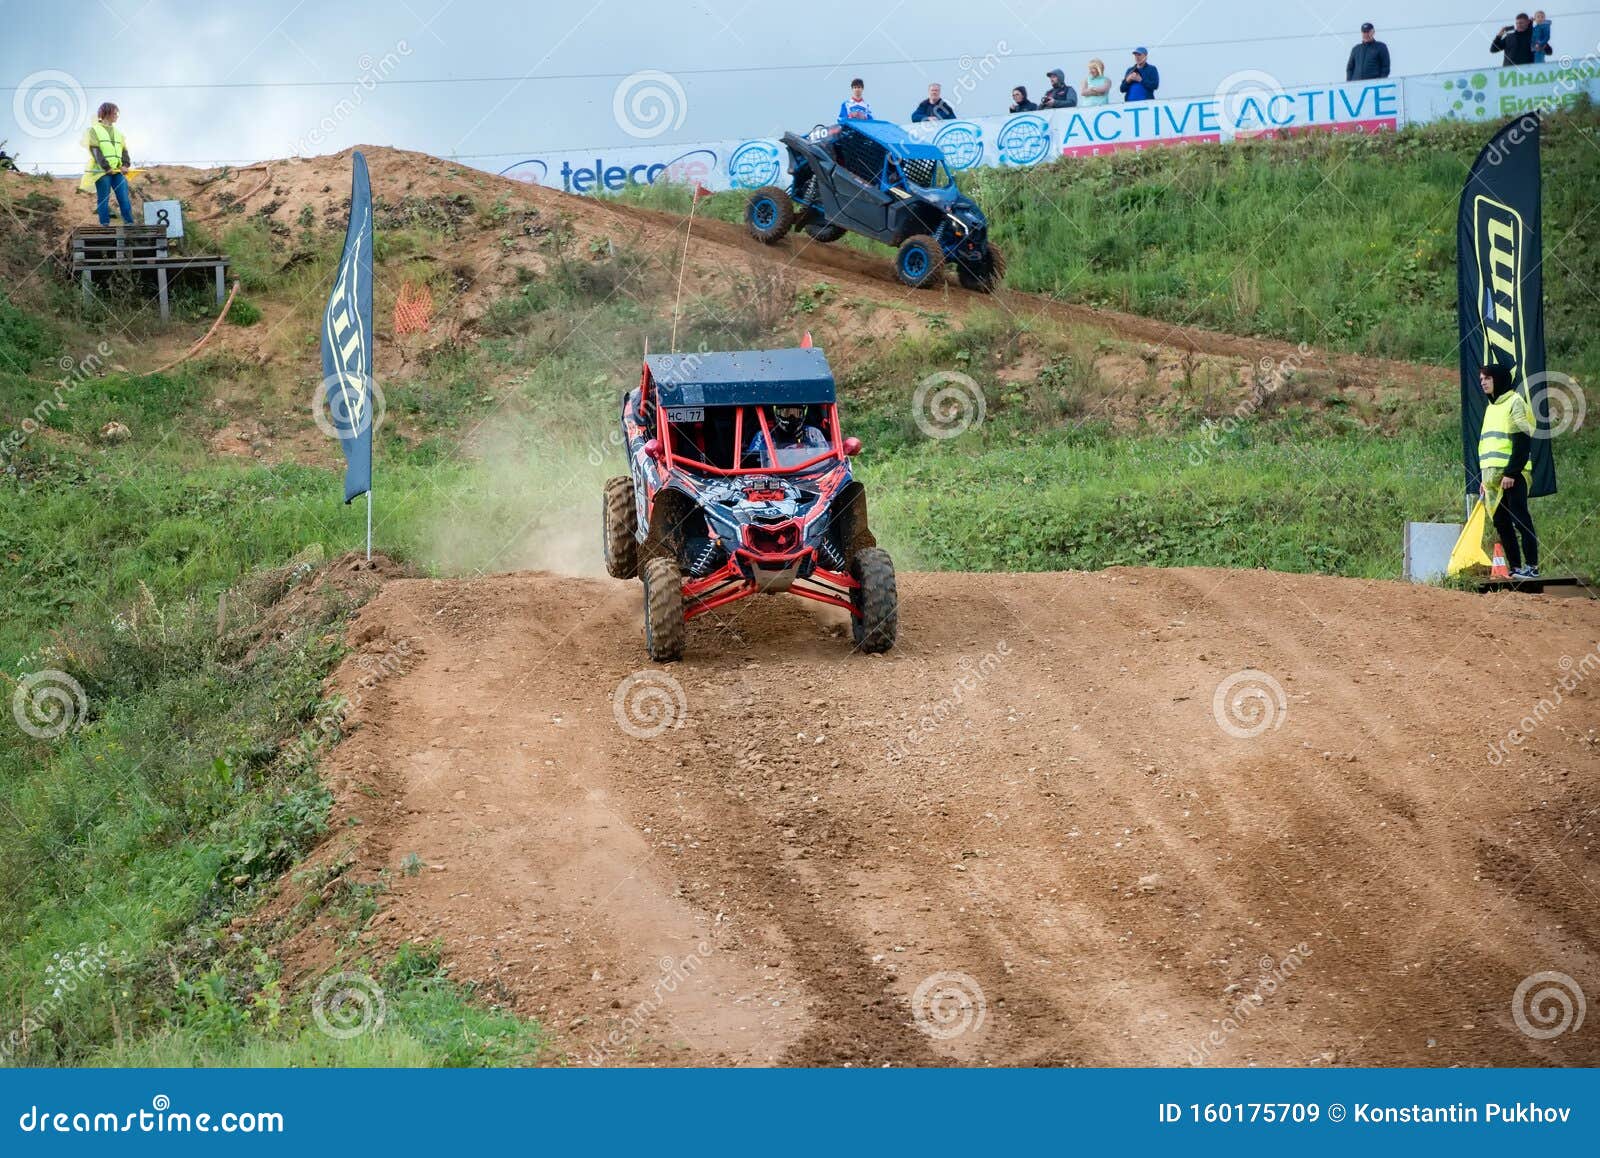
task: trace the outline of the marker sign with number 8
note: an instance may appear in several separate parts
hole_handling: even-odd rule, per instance
[[[170,239],[184,237],[181,204],[178,200],[158,200],[143,202],[143,216],[145,225],[160,225],[166,227],[166,236]]]

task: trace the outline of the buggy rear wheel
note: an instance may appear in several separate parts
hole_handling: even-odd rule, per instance
[[[665,662],[681,658],[685,644],[685,622],[681,572],[676,560],[657,558],[648,561],[643,568],[643,579],[646,647],[652,661]]]
[[[806,234],[814,241],[825,244],[832,243],[845,235],[846,230],[841,227],[823,222],[813,222],[805,227]]]
[[[635,499],[632,477],[618,476],[607,480],[604,490],[603,531],[603,553],[607,573],[614,579],[634,579],[638,573],[638,545],[635,533]]]
[[[746,221],[749,232],[757,240],[767,244],[774,244],[788,234],[795,221],[795,209],[787,191],[775,186],[764,186],[754,191],[747,202]]]
[[[860,585],[851,591],[853,637],[856,648],[865,653],[880,653],[888,650],[894,645],[897,635],[898,604],[894,566],[888,552],[874,546],[856,552],[850,572]]]
[[[895,271],[900,281],[911,288],[921,288],[931,282],[940,274],[944,261],[943,253],[937,242],[929,235],[915,235],[908,238],[900,245],[895,258]]]

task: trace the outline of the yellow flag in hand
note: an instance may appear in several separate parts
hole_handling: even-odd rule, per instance
[[[1454,576],[1475,567],[1491,568],[1492,561],[1485,550],[1483,544],[1489,510],[1481,499],[1476,504],[1451,553],[1447,567],[1447,575]]]

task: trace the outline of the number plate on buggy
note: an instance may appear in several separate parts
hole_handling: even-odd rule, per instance
[[[668,407],[666,411],[668,422],[698,422],[704,420],[704,407]]]

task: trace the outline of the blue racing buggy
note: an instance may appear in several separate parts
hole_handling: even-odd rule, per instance
[[[947,264],[954,264],[963,287],[988,293],[1002,281],[1005,263],[998,249],[989,242],[987,221],[980,208],[955,185],[941,149],[918,141],[892,122],[849,121],[837,125],[819,126],[807,135],[784,134],[792,180],[787,190],[771,184],[753,191],[746,206],[746,225],[755,239],[773,245],[797,227],[818,242],[828,243],[851,231],[897,247],[894,272],[903,283],[916,289],[934,282]]]
[[[632,474],[607,480],[604,496],[604,558],[610,576],[643,579],[646,647],[653,661],[678,660],[685,646],[685,621],[753,594],[787,592],[850,611],[855,647],[864,652],[884,652],[896,642],[897,596],[893,561],[870,534],[863,485],[851,477],[850,457],[860,451],[860,442],[841,433],[833,376],[822,351],[807,347],[773,351],[647,355],[638,387],[623,398],[621,422]]]

